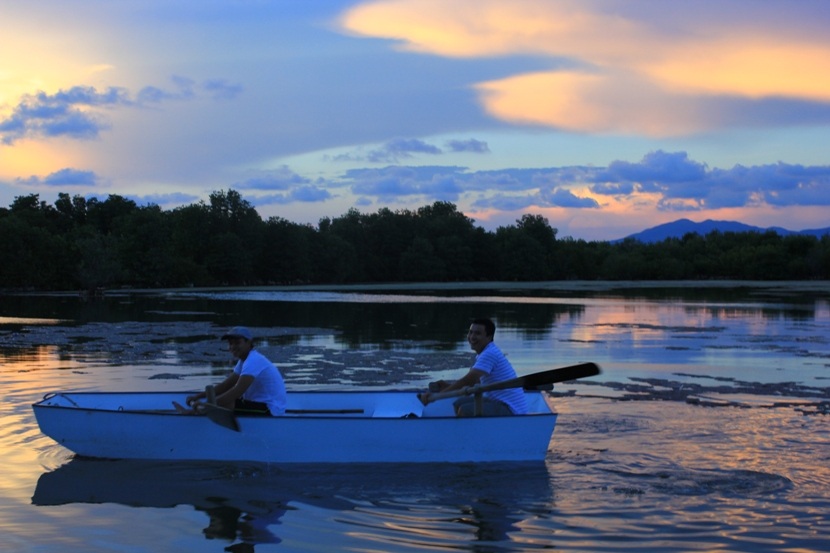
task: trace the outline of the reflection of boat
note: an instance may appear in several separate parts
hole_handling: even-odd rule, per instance
[[[280,542],[280,525],[319,509],[341,514],[333,519],[349,527],[347,512],[359,512],[356,516],[363,532],[368,532],[377,520],[379,532],[390,531],[383,523],[391,512],[405,512],[407,516],[395,517],[395,528],[404,535],[409,524],[412,532],[422,537],[425,529],[437,519],[452,518],[466,535],[472,525],[479,540],[490,542],[509,539],[524,515],[549,508],[552,500],[551,476],[546,463],[432,464],[354,464],[333,472],[329,464],[307,464],[278,468],[258,463],[175,462],[131,460],[103,460],[78,457],[39,478],[32,499],[33,506],[53,506],[75,504],[117,504],[132,507],[164,509],[190,505],[208,518],[199,527],[206,538],[237,539],[250,544]]]
[[[181,415],[171,409],[173,401],[184,403],[187,392],[107,393],[67,392],[47,395],[33,406],[41,431],[75,453],[91,457],[134,459],[253,461],[282,463],[305,462],[447,462],[544,461],[557,417],[542,391],[526,391],[531,413],[523,416],[458,418],[454,416],[451,399],[442,399],[424,407],[413,392],[293,392],[289,394],[288,414],[280,417],[237,416],[240,432],[234,432],[211,422],[208,417]]]
[[[67,464],[40,476],[32,500],[33,505],[50,506],[76,503],[99,504],[113,503],[135,507],[171,508],[181,505],[191,505],[197,511],[205,513],[208,520],[201,532],[209,539],[241,540],[242,544],[273,543],[281,542],[270,527],[276,525],[285,513],[289,496],[277,490],[257,491],[258,478],[239,478],[225,467],[189,464],[164,464],[155,462],[120,460],[73,459]],[[245,467],[236,467],[241,472],[256,473]]]

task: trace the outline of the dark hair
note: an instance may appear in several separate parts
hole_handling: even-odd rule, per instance
[[[496,330],[495,323],[491,319],[487,318],[475,318],[471,324],[478,325],[483,325],[487,336],[493,338]]]

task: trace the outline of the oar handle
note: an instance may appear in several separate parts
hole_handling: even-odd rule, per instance
[[[431,403],[438,400],[475,394],[478,393],[483,393],[481,385],[474,385],[447,392],[429,393],[428,395],[424,394],[418,394],[423,403],[424,399],[425,396],[427,400],[426,404]]]

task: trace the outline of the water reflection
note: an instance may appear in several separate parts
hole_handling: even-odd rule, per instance
[[[737,321],[762,328],[769,324],[800,323],[829,319],[830,313],[826,293],[807,290],[800,294],[786,289],[743,288],[605,289],[579,292],[547,289],[541,284],[539,288],[496,290],[473,286],[456,290],[411,290],[406,293],[362,293],[311,291],[249,290],[214,292],[179,291],[151,293],[113,292],[98,301],[86,303],[73,296],[4,296],[0,315],[19,320],[59,319],[68,324],[143,322],[209,322],[224,328],[244,321],[250,327],[324,328],[335,331],[334,342],[345,347],[373,344],[382,349],[395,349],[401,342],[416,341],[431,343],[436,350],[454,350],[462,340],[465,323],[475,316],[489,316],[497,320],[499,327],[527,340],[545,340],[556,327],[578,327],[579,334],[584,334],[584,326],[613,323],[650,324],[654,328],[717,329]],[[602,337],[579,336],[574,339],[602,341]],[[296,343],[296,338],[286,337],[287,343]]]
[[[398,550],[402,539],[417,547],[450,541],[499,543],[512,541],[511,535],[522,531],[523,522],[553,508],[551,476],[545,463],[502,463],[486,465],[342,465],[333,470],[329,464],[279,468],[250,464],[180,463],[74,458],[64,465],[39,477],[31,502],[40,507],[79,504],[117,504],[134,507],[170,508],[186,505],[205,515],[201,526],[190,530],[207,538],[232,542],[227,551],[253,551],[256,544],[281,543],[281,530],[302,522],[304,513],[319,510],[331,512],[326,525],[335,521],[347,528],[334,534],[328,526],[318,539],[324,540],[326,535],[348,535],[372,542],[396,542]],[[100,511],[101,523],[106,523],[107,511]],[[331,543],[334,549],[343,544]]]
[[[6,401],[0,404],[0,524],[6,549],[18,551],[125,551],[130,550],[221,551],[225,546],[239,550],[463,551],[566,550],[687,551],[690,543],[707,550],[817,551],[827,549],[828,471],[827,369],[830,358],[830,309],[825,292],[689,289],[577,292],[465,290],[453,294],[421,293],[417,302],[387,294],[349,303],[307,292],[294,301],[256,301],[162,294],[115,294],[83,304],[71,296],[1,298],[0,363]],[[289,386],[340,389],[347,387],[407,387],[457,375],[472,357],[463,337],[468,316],[484,312],[498,320],[497,340],[522,374],[587,360],[603,365],[603,377],[557,386],[555,402],[560,416],[546,467],[357,466],[284,468],[67,459],[68,452],[39,433],[30,404],[54,389],[139,391],[197,389],[218,378],[211,368],[227,354],[218,332],[241,321],[264,332],[263,349],[284,369]],[[630,389],[647,401],[608,400]]]
[[[242,321],[262,334],[261,346],[280,366],[321,375],[314,383],[348,383],[352,367],[389,368],[394,375],[405,369],[411,376],[421,368],[406,367],[389,353],[435,353],[423,369],[450,370],[467,365],[470,361],[449,356],[470,353],[464,337],[469,318],[484,314],[497,320],[497,341],[522,374],[592,360],[607,368],[606,377],[647,376],[651,373],[699,372],[715,376],[727,371],[745,380],[773,381],[782,379],[809,382],[820,377],[821,363],[830,357],[830,309],[823,292],[752,288],[693,290],[615,290],[580,294],[542,289],[500,291],[480,289],[402,293],[341,293],[314,291],[245,290],[230,292],[121,293],[105,297],[94,306],[78,303],[77,298],[59,296],[50,304],[36,298],[5,297],[1,315],[42,319],[56,317],[75,322],[59,325],[31,325],[4,338],[26,344],[53,344],[64,358],[95,353],[94,361],[117,363],[199,364],[225,370],[228,362],[217,338],[221,330]],[[343,367],[342,374],[332,374],[331,360]]]

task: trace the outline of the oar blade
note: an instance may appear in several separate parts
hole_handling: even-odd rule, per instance
[[[527,388],[531,388],[542,385],[568,381],[594,376],[600,374],[600,369],[598,365],[592,362],[589,362],[528,375],[522,377],[523,380],[522,387]]]
[[[233,411],[219,406],[207,403],[200,404],[200,410],[204,412],[208,419],[217,424],[233,431],[239,432],[240,430],[239,424]]]

